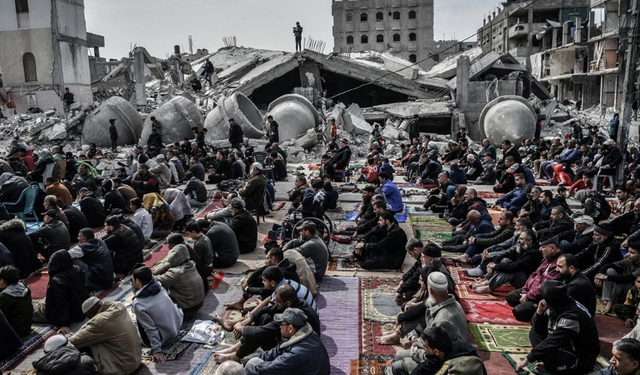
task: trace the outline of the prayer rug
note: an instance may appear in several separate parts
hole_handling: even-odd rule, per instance
[[[217,209],[223,208],[224,207],[222,201],[219,199],[215,199],[212,201],[206,206],[202,208],[202,210],[198,212],[199,213],[195,215],[197,218],[203,218],[209,213]]]
[[[477,193],[477,197],[483,199],[496,199],[500,198],[506,194],[504,193],[498,193],[490,191],[478,191]]]
[[[479,350],[494,352],[507,352],[528,354],[532,348],[528,337],[531,326],[495,324],[485,324],[469,323],[469,329],[474,338],[476,344]]]
[[[506,351],[501,354],[509,361],[514,370],[520,361],[524,360],[528,353],[511,353]],[[537,362],[529,363],[521,372],[515,372],[519,375],[528,375],[532,374],[537,375],[547,375],[548,373],[536,371],[535,368]],[[609,367],[610,363],[608,359],[601,355],[599,355],[596,361],[596,365],[594,366],[593,373]]]
[[[359,358],[351,361],[351,368],[348,374],[351,375],[385,375],[391,366],[396,358],[392,355],[382,355],[364,354],[360,354]]]
[[[471,285],[462,285],[456,284],[456,291],[460,299],[485,300],[497,300],[504,299],[509,292],[516,289],[509,285],[505,285],[501,286],[495,290],[492,294],[482,294],[476,293],[471,290]]]
[[[414,228],[414,234],[416,238],[424,242],[432,241],[435,242],[440,243],[447,240],[451,239],[452,237],[451,231],[437,231],[433,230],[428,227],[418,227],[421,229]]]
[[[345,221],[354,222],[359,212],[355,211],[354,212],[348,213],[345,219],[344,218]],[[405,223],[407,220],[407,214],[396,214],[395,217],[398,223]]]
[[[272,209],[272,211],[278,211],[284,208],[286,204],[286,202],[273,202]]]
[[[449,229],[449,232],[453,227],[444,219],[439,217],[435,214],[431,214],[426,216],[410,216],[410,225],[415,226],[438,227],[444,227]]]
[[[332,257],[342,256],[351,254],[353,252],[354,248],[354,244],[350,243],[349,244],[345,244],[339,243],[335,241],[332,241],[330,245],[330,253]]]
[[[165,343],[162,347],[163,352],[167,361],[173,361],[177,360],[188,347],[193,343],[189,342],[185,342],[181,341],[183,337],[187,334],[189,330],[188,329],[184,330],[180,330],[175,338],[171,339]],[[152,348],[143,348],[142,353],[142,359],[145,360],[145,359],[149,360],[153,357]]]
[[[362,336],[362,352],[366,354],[374,354],[395,355],[400,346],[396,347],[389,345],[381,345],[376,342],[376,337],[386,334],[393,330],[397,316],[401,311],[399,306],[395,302],[395,291],[401,279],[394,277],[390,277],[386,278],[382,277],[369,277],[360,279],[360,291],[362,318],[361,332]]]
[[[467,314],[467,318],[470,323],[486,323],[493,324],[516,325],[529,325],[529,323],[524,323],[515,319],[512,312],[512,307],[504,300],[463,300],[461,302],[462,307]]]
[[[536,179],[536,186],[550,186],[550,182],[548,180],[544,179]]]
[[[54,325],[33,323],[31,333],[22,339],[23,343],[22,347],[17,350],[19,351],[0,361],[0,373],[4,373],[4,371],[11,369],[22,361],[33,352],[47,339],[56,333]]]
[[[34,274],[25,280],[25,284],[30,287],[32,299],[41,299],[46,297],[47,287],[48,287],[49,277],[48,270],[45,269],[37,273]]]
[[[402,272],[402,269],[390,270],[392,269],[364,269],[359,266],[359,261],[355,260],[354,261],[350,261],[345,258],[331,258],[328,266],[328,270],[335,271],[356,271],[379,272]]]
[[[423,207],[421,206],[405,206],[408,213],[412,215],[421,215],[419,216],[428,215],[432,215],[435,214],[431,211],[418,210],[415,208],[419,207]]]
[[[449,266],[448,268],[451,275],[456,285],[471,285],[481,281],[486,280],[481,277],[475,278],[467,276],[462,272],[471,268],[464,266]]]

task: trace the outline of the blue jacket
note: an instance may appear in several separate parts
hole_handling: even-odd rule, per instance
[[[559,205],[559,203],[556,199],[552,199],[549,205],[547,206],[541,205],[541,211],[539,216],[539,220],[550,220],[550,218],[551,212],[553,208]]]
[[[386,180],[381,186],[384,194],[387,200],[388,206],[389,204],[394,212],[400,212],[404,207],[402,200],[402,196],[400,192],[395,183],[390,180]]]
[[[462,184],[467,184],[467,179],[464,170],[460,168],[455,168],[457,169],[451,169],[450,174],[450,178],[451,182],[455,185]]]
[[[526,178],[526,183],[529,184],[534,185],[535,187],[536,182],[535,177],[530,168],[526,167],[523,167]]]
[[[487,213],[487,215],[483,214],[479,223],[471,227],[476,235],[480,234],[489,233],[495,231],[495,227],[492,222],[491,216]]]
[[[497,200],[496,203],[503,206],[502,207],[511,211],[517,211],[521,209],[524,204],[527,200],[526,196],[525,187],[523,186],[514,188],[513,190]]]
[[[384,172],[388,175],[390,180],[392,180],[395,172],[396,172],[394,168],[388,163],[383,163],[380,168],[379,172]]]
[[[617,135],[618,128],[619,124],[619,120],[618,120],[614,118],[610,120],[609,125],[609,135],[611,138],[615,138]]]
[[[248,364],[245,369],[246,375],[280,375],[285,374],[308,375],[330,375],[330,363],[327,351],[318,335],[314,332],[309,324],[307,324],[296,332],[289,340],[270,350],[259,354],[258,358],[265,361],[256,365]]]
[[[559,156],[559,160],[565,162],[573,162],[580,154],[580,153],[579,149],[575,148],[566,148],[561,152]]]

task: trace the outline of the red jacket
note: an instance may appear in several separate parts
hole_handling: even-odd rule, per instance
[[[593,182],[588,183],[590,184],[585,184],[583,179],[579,179],[569,188],[569,192],[571,195],[571,193],[586,189],[593,189]]]
[[[538,301],[542,298],[541,291],[541,285],[544,281],[557,279],[559,274],[556,268],[557,260],[560,254],[557,256],[550,259],[544,258],[540,266],[536,270],[535,272],[530,275],[522,289],[522,293],[526,293],[527,300],[532,301]]]
[[[332,124],[331,131],[331,136],[332,138],[336,138],[337,136],[337,126],[336,124]]]
[[[379,167],[378,165],[374,163],[373,165],[368,165],[362,169],[362,173],[367,175],[367,180],[371,182],[374,179],[378,177]]]

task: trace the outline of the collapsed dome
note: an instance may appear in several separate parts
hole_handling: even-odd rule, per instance
[[[114,118],[118,134],[118,145],[136,144],[142,132],[143,120],[133,104],[120,97],[115,96],[108,99],[99,107],[90,113],[84,123],[82,134],[82,142],[86,144],[91,143],[95,143],[97,147],[107,147],[111,146],[110,135],[109,129],[110,125],[109,120]]]

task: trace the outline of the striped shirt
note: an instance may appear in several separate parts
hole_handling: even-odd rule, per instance
[[[293,280],[283,279],[278,285],[275,290],[279,289],[278,288],[286,283],[290,284],[296,291],[298,297],[304,300],[307,304],[313,308],[318,315],[319,315],[318,309],[312,294],[305,286]],[[276,295],[275,291],[272,294],[270,303],[275,304],[275,299]]]

